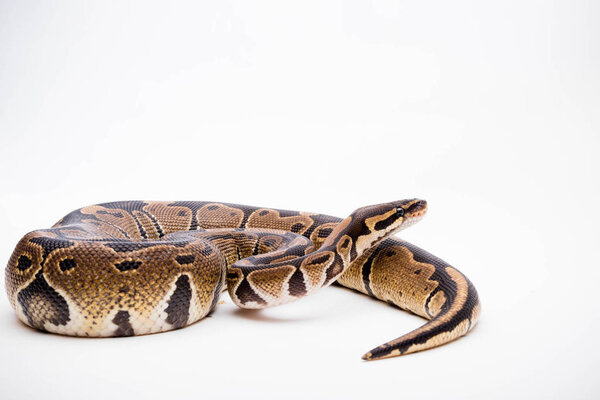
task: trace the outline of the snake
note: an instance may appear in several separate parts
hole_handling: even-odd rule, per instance
[[[393,235],[419,221],[427,212],[427,202],[419,199],[407,199],[359,208],[344,219],[328,215],[207,201],[121,201],[83,207],[68,214],[49,229],[39,229],[26,234],[18,243],[6,266],[6,290],[11,305],[20,321],[35,329],[70,336],[105,337],[142,335],[182,328],[200,320],[215,310],[222,292],[227,291],[235,305],[247,309],[261,309],[298,300],[334,283],[370,296],[427,319],[421,327],[372,349],[363,356],[363,360],[375,360],[408,354],[445,344],[467,334],[476,325],[480,311],[479,297],[473,284],[456,268],[422,249]]]

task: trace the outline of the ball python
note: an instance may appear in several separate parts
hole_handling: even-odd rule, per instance
[[[6,287],[9,300],[19,319],[33,328],[64,335],[97,337],[141,335],[181,328],[206,317],[215,307],[222,291],[227,290],[235,304],[243,308],[258,309],[295,301],[333,283],[353,289],[428,319],[422,327],[379,346],[365,354],[362,359],[373,360],[407,354],[441,345],[464,335],[476,325],[480,307],[477,290],[463,274],[442,260],[407,242],[391,237],[394,233],[415,223],[426,213],[427,203],[417,198],[359,208],[345,219],[319,214],[213,202],[179,201],[130,201],[106,203],[85,207],[69,213],[51,228],[30,232],[19,241],[6,267]]]

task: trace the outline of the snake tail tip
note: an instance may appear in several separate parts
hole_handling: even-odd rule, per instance
[[[366,361],[375,361],[393,357],[404,355],[399,352],[391,352],[393,353],[388,352],[377,354],[377,352],[370,351],[362,356],[362,359]]]

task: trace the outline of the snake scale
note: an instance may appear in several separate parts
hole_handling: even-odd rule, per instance
[[[411,353],[444,344],[466,334],[473,328],[479,315],[480,305],[476,289],[462,273],[438,258],[411,244],[391,237],[396,232],[418,221],[426,213],[427,205],[423,200],[409,199],[360,208],[344,219],[320,214],[210,202],[191,202],[125,201],[88,206],[69,213],[51,228],[30,232],[20,240],[6,267],[6,288],[10,302],[22,322],[37,329],[65,335],[98,337],[142,335],[180,328],[202,319],[214,309],[223,290],[227,289],[234,303],[243,308],[264,308],[297,300],[335,282],[429,319],[422,327],[373,349],[362,357],[367,361]]]

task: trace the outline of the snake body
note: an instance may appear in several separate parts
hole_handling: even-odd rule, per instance
[[[469,332],[477,322],[480,306],[476,289],[463,274],[440,259],[409,243],[389,236],[417,221],[426,213],[426,203],[416,198],[360,208],[345,219],[320,214],[210,202],[178,202],[132,201],[107,203],[82,208],[68,214],[50,229],[36,230],[25,235],[16,246],[6,269],[6,287],[10,302],[20,320],[31,327],[58,334],[95,337],[140,335],[180,328],[202,319],[214,309],[225,287],[235,304],[243,308],[263,308],[297,300],[335,282],[429,319],[424,326],[367,352],[362,359],[371,360],[407,354],[444,344]]]

